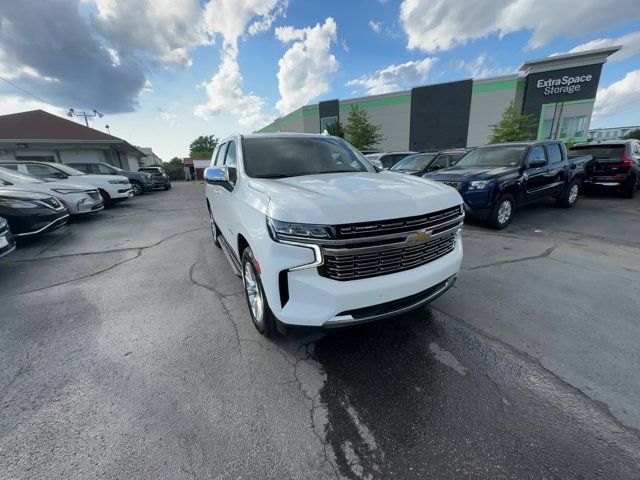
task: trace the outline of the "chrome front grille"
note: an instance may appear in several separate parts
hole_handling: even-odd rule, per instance
[[[397,232],[409,232],[424,228],[428,228],[459,217],[462,213],[460,205],[452,208],[443,210],[420,216],[402,218],[373,222],[368,222],[345,225],[339,225],[334,227],[336,231],[336,238],[356,238],[377,236]]]
[[[47,198],[42,198],[41,201],[46,204],[52,208],[56,210],[58,210],[62,208],[62,204],[54,197],[45,197]]]
[[[333,250],[327,249],[324,257],[325,261],[324,265],[320,268],[323,275],[336,280],[349,280],[365,278],[388,274],[418,267],[436,260],[454,251],[457,233],[457,225],[455,230],[421,244],[411,244],[411,242],[405,242],[406,246],[386,248],[365,253],[348,254],[348,250],[338,253]]]
[[[457,233],[463,225],[464,214],[460,206],[419,216],[347,225],[339,225],[331,227],[333,233],[332,238],[317,241],[322,250],[323,264],[317,268],[320,275],[333,279],[343,281],[380,276],[418,267],[438,259],[452,252],[455,248]]]

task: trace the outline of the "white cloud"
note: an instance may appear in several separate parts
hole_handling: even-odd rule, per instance
[[[241,126],[252,127],[260,126],[269,122],[269,118],[262,113],[262,109],[265,104],[264,100],[253,94],[244,94],[241,87],[243,81],[237,58],[237,51],[232,45],[225,45],[222,54],[222,61],[217,72],[210,81],[202,84],[206,91],[208,99],[207,103],[195,106],[195,114],[205,119],[225,113],[229,113],[236,117]]]
[[[211,0],[205,7],[204,19],[207,31],[211,34],[220,34],[225,42],[237,49],[237,40],[247,32],[251,35],[261,33],[269,29],[277,16],[283,14],[288,4],[288,0]],[[253,21],[248,30],[247,27]]]
[[[329,91],[331,75],[338,69],[339,63],[331,52],[331,45],[337,42],[337,27],[333,17],[328,17],[322,25],[318,23],[313,27],[298,29],[290,27],[282,27],[276,28],[276,38],[285,43],[294,42],[279,61],[278,86],[281,97],[276,106],[281,113],[285,114],[308,103],[313,99]]]
[[[238,39],[246,34],[255,35],[270,29],[276,17],[283,14],[288,4],[288,0],[211,0],[205,8],[204,20],[206,31],[212,35],[220,35],[223,40],[221,51],[221,60],[218,71],[209,81],[202,84],[207,94],[207,102],[196,106],[194,113],[205,119],[225,113],[229,113],[238,119],[239,124],[247,128],[261,126],[270,120],[262,111],[266,101],[251,93],[245,94],[242,89],[243,80],[238,62]]]
[[[614,39],[610,38],[603,38],[590,41],[579,45],[571,49],[568,53],[575,53],[600,48],[622,45],[624,47],[609,58],[610,61],[622,60],[640,54],[640,31],[635,31]]]
[[[190,50],[199,45],[209,43],[203,28],[202,9],[198,0],[94,0],[98,12],[92,15],[92,22],[97,31],[116,47],[119,53],[127,55],[137,52],[142,52],[151,55],[153,61],[165,67],[189,67],[192,62]]]
[[[49,104],[31,99],[29,99],[16,95],[0,95],[0,115],[3,115],[39,109],[61,116],[65,115],[66,110]]]
[[[417,61],[410,61],[403,64],[395,65],[390,65],[371,74],[361,76],[360,78],[351,80],[345,85],[349,86],[357,86],[365,88],[368,94],[382,94],[410,87],[427,82],[429,74],[437,60],[435,57],[426,57],[425,59]]]
[[[640,70],[636,70],[627,73],[621,80],[613,83],[607,87],[599,89],[596,98],[593,117],[598,119],[612,115],[640,109]]]
[[[369,27],[377,34],[381,32],[382,28],[382,23],[371,20],[368,23]]]
[[[120,60],[118,52],[115,49],[111,48],[105,48],[105,49],[109,56],[111,60],[113,68],[114,67],[116,67],[120,65]]]
[[[446,50],[492,34],[504,35],[521,30],[528,30],[532,32],[526,47],[530,49],[542,47],[556,36],[576,37],[585,32],[594,32],[638,17],[638,0],[535,0],[492,0],[491,5],[481,1],[473,2],[465,0],[404,0],[401,6],[400,20],[408,37],[408,48],[431,52]]]
[[[481,79],[493,76],[499,76],[517,73],[517,69],[514,67],[492,67],[488,65],[486,52],[473,59],[468,61],[463,60],[459,61],[457,67],[462,70],[466,71],[473,79]]]

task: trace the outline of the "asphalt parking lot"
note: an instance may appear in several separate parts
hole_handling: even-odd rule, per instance
[[[392,320],[324,335],[299,332],[272,340],[261,337],[251,324],[241,286],[221,252],[213,246],[201,184],[176,183],[171,191],[144,195],[24,245],[0,264],[0,478],[201,478],[636,478],[640,477],[640,198],[625,200],[606,195],[582,196],[574,209],[562,211],[548,202],[518,211],[512,225],[499,233],[474,224],[465,228],[463,271],[456,286],[427,309]]]

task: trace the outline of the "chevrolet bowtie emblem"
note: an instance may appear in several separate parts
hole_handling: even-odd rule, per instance
[[[422,243],[424,242],[431,237],[432,232],[428,230],[422,230],[408,237],[407,240],[408,242],[417,243]]]

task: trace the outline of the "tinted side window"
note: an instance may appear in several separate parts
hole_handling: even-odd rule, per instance
[[[107,167],[103,165],[99,164],[96,164],[94,168],[97,167],[97,170],[99,174],[114,174],[114,172]]]
[[[389,168],[394,165],[393,158],[392,156],[384,156],[379,159],[381,161],[383,168]]]
[[[544,148],[541,146],[536,146],[534,147],[533,147],[528,156],[528,161],[530,162],[534,160],[542,160],[546,162],[546,157]]]
[[[26,164],[28,174],[41,178],[46,177],[50,177],[53,173],[53,175],[58,174],[58,171],[50,167],[44,165],[36,164]]]
[[[86,173],[90,173],[90,168],[89,164],[70,164],[71,167]]]
[[[562,161],[562,154],[560,146],[557,144],[551,144],[547,145],[547,150],[549,158],[550,163],[558,163]]]
[[[431,165],[431,169],[436,167],[441,168],[446,168],[450,166],[450,160],[451,156],[446,154],[443,154],[438,156]]]
[[[16,171],[20,170],[18,168],[18,165],[14,164],[6,164],[0,163],[0,167],[5,168],[11,169]]]

